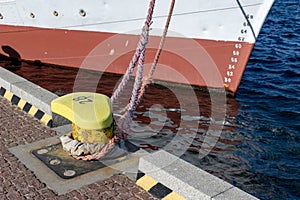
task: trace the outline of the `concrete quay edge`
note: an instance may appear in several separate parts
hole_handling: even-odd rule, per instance
[[[240,200],[256,200],[257,198],[226,182],[200,169],[165,151],[161,150],[152,154],[144,155],[139,158],[136,184],[154,196],[160,199],[194,199],[231,200],[235,199]],[[58,127],[68,123],[68,122],[59,116],[52,113],[50,105],[51,101],[58,97],[58,96],[23,78],[1,67],[0,68],[0,94],[3,96],[21,109],[39,120],[43,123],[50,127],[57,127],[53,129],[62,133],[66,130],[60,131],[62,127]],[[67,190],[53,186],[53,190],[59,190],[59,193],[65,193],[73,188],[64,188]],[[43,112],[47,119],[46,122],[36,117],[38,112]],[[9,149],[12,153],[19,154],[23,146],[17,147]],[[26,103],[32,108],[27,111],[24,107]],[[48,139],[54,142],[58,141],[57,137]],[[38,175],[42,180],[47,179],[43,175]],[[21,153],[18,157],[27,156]],[[23,107],[18,105],[21,100]],[[16,103],[14,99],[21,99]],[[41,142],[44,146],[46,140]],[[133,180],[132,173],[129,178]],[[27,162],[23,161],[27,167]],[[32,164],[29,168],[34,168]],[[38,168],[33,171],[40,170]]]
[[[150,193],[158,184],[168,187],[169,191],[175,192],[186,199],[195,200],[228,200],[257,200],[257,198],[228,183],[225,181],[175,156],[163,150],[141,157],[139,164],[139,173],[138,177],[137,184]],[[168,194],[162,194],[163,198],[168,199]],[[144,176],[146,180],[142,180]]]
[[[59,97],[55,94],[29,81],[1,67],[0,68],[0,95],[19,107],[21,109],[41,122],[49,127],[55,127],[63,125],[70,123],[70,122],[58,115],[54,113],[52,113],[50,105],[52,100],[53,100]]]

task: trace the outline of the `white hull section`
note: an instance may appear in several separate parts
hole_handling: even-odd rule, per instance
[[[147,12],[149,1],[143,0],[90,0],[86,1],[78,0],[53,0],[49,1],[41,0],[0,0],[0,24],[22,26],[76,30],[130,34],[140,34]],[[175,6],[168,36],[214,40],[231,41],[254,43],[257,37],[270,8],[275,0],[190,0],[186,1],[182,0],[177,0]],[[168,12],[170,1],[164,0],[157,0],[154,11],[152,28],[156,30],[149,33],[152,35],[160,35],[163,28]],[[250,22],[251,26],[247,23]]]

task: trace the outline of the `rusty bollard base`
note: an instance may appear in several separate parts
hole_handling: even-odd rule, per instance
[[[43,147],[32,151],[32,154],[40,160],[44,164],[54,172],[61,178],[66,179],[70,179],[90,172],[99,169],[106,167],[108,162],[102,162],[98,160],[85,161],[83,160],[78,160],[69,155],[66,151],[63,150],[62,145],[59,143],[52,145]],[[129,141],[125,141],[125,145],[129,153],[133,153],[140,149]],[[115,163],[121,161],[114,158]]]
[[[95,160],[89,161],[77,160],[69,155],[68,155],[66,151],[64,151],[60,143],[55,145],[49,146],[35,150],[31,153],[35,156],[41,161],[49,168],[53,171],[60,177],[64,179],[69,179],[92,171],[98,169],[105,167],[106,167],[104,164],[99,161]]]

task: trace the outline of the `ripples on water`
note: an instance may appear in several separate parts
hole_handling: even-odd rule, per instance
[[[289,1],[277,0],[274,5],[268,17],[255,46],[244,75],[236,98],[227,98],[225,105],[220,101],[217,105],[216,111],[221,113],[226,105],[226,111],[225,120],[216,120],[211,117],[212,102],[208,93],[197,91],[195,102],[190,91],[182,88],[175,88],[164,85],[151,85],[148,90],[143,101],[139,106],[136,113],[130,139],[141,147],[151,151],[159,149],[164,149],[262,199],[295,199],[300,198],[300,114],[300,30],[299,1]],[[24,64],[16,73],[57,94],[61,95],[72,92],[77,71],[57,69],[42,66],[38,67]],[[114,76],[103,76],[97,86],[97,92],[103,93],[110,96],[119,78]],[[95,85],[90,81],[95,78],[95,74],[86,72],[83,79],[80,79],[80,85],[76,90],[94,91]],[[115,112],[119,112],[128,102],[130,92],[128,89],[115,107]],[[200,149],[210,149],[208,145],[216,143],[209,155],[202,157]],[[209,135],[207,130],[211,123],[214,124]],[[224,126],[219,138],[218,127]],[[187,151],[181,149],[188,146]],[[175,137],[178,132],[180,137]]]
[[[244,183],[237,181],[236,185],[263,199],[300,199],[300,193],[300,100],[300,27],[299,23],[300,19],[300,14],[299,1],[285,1],[276,1],[268,17],[259,37],[251,56],[236,98],[238,102],[242,105],[236,118],[236,130],[246,139],[236,147],[239,149],[234,153],[244,159],[247,167],[246,174],[243,178],[249,177]]]

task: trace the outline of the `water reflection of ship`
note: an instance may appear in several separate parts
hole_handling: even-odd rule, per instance
[[[197,133],[197,137],[195,137],[194,141],[191,145],[190,151],[197,151],[201,146],[202,141],[201,137],[205,134],[211,121],[211,111],[212,107],[210,94],[208,91],[196,90],[191,91],[191,88],[183,87],[176,87],[162,82],[159,84],[154,84],[150,85],[136,113],[136,121],[141,126],[135,135],[140,134],[139,139],[143,134],[147,135],[149,131],[152,132],[151,137],[141,143],[144,148],[148,146],[154,149],[158,149],[163,148],[163,144],[172,138],[172,135],[178,134],[185,134],[191,131]],[[78,70],[64,69],[55,67],[30,65],[26,63],[22,63],[22,67],[13,72],[39,85],[44,88],[57,94],[61,95],[75,91],[86,91],[103,93],[109,96],[112,94],[113,90],[121,76],[112,76],[90,71],[80,71],[81,76],[79,76]],[[239,105],[237,100],[233,98],[226,98],[226,114],[224,123],[222,121],[215,123],[221,125],[224,132],[235,132],[234,119],[238,113]],[[130,90],[128,89],[121,98],[118,106],[122,108],[128,101]],[[215,139],[224,144],[231,145],[238,143],[238,141],[221,137]],[[160,144],[156,142],[158,138],[165,141]],[[213,104],[219,106],[221,110],[225,105]],[[183,120],[186,127],[180,127]],[[0,62],[6,62],[4,59]],[[191,97],[195,94],[195,98]]]
[[[224,121],[214,121],[216,128],[222,128],[222,132],[218,138],[213,135],[207,135],[210,123],[214,120],[211,118],[212,102],[211,95],[208,91],[192,90],[186,87],[175,87],[162,82],[159,84],[154,84],[150,85],[135,115],[134,122],[130,136],[131,141],[148,151],[163,149],[178,155],[178,150],[181,158],[224,179],[234,173],[242,173],[246,170],[241,166],[240,158],[234,154],[238,144],[242,142],[243,136],[236,129],[235,119],[239,112],[240,104],[235,98],[226,97],[224,104],[217,104],[216,110],[226,108]],[[54,67],[29,65],[30,64],[22,62],[22,67],[15,70],[15,73],[56,94],[61,95],[75,91],[86,91],[102,93],[110,96],[121,76],[113,76],[91,71],[81,71]],[[114,108],[117,112],[123,108],[128,102],[131,91],[129,86],[120,98],[120,102]],[[207,150],[208,145],[203,143],[205,136],[207,141],[209,141],[216,146],[211,147],[209,154],[203,158],[198,157],[201,149]],[[173,142],[176,135],[182,136],[182,140]],[[187,151],[179,151],[181,147],[186,147]],[[213,101],[219,101],[216,97]],[[222,93],[220,99],[224,97]],[[196,99],[194,102],[193,94]],[[7,62],[3,59],[1,62]]]
[[[165,150],[179,156],[183,159],[225,180],[233,180],[230,178],[236,174],[246,173],[247,169],[243,164],[240,157],[235,154],[239,144],[243,142],[244,137],[236,129],[236,124],[235,119],[239,112],[240,104],[235,98],[226,98],[226,115],[224,121],[214,122],[218,125],[222,126],[222,132],[219,137],[207,134],[210,124],[213,120],[210,115],[211,113],[211,100],[209,92],[195,91],[198,102],[191,102],[190,98],[186,94],[185,88],[175,88],[180,91],[175,94],[181,94],[185,99],[186,106],[184,111],[180,107],[180,103],[176,97],[170,89],[152,85],[149,89],[144,100],[138,110],[136,120],[143,124],[140,129],[133,129],[136,131],[132,140],[137,143],[142,147],[150,151],[161,149]],[[180,140],[187,143],[182,145],[174,143],[170,146],[170,144],[177,133],[194,138],[191,140]],[[188,144],[187,150],[183,152],[177,149]],[[200,153],[202,151],[209,151],[209,154],[203,157]],[[195,112],[195,106],[198,106],[200,113]],[[141,138],[140,134],[145,134],[145,138]],[[203,144],[204,141],[208,141],[209,144]],[[185,121],[183,128],[182,121]],[[216,146],[209,146],[214,143]],[[224,106],[218,105],[222,108]],[[195,134],[190,134],[192,132]]]
[[[235,132],[234,120],[238,113],[238,110],[240,106],[237,100],[233,98],[227,98],[225,117],[225,121],[215,121],[211,117],[211,101],[210,94],[206,91],[195,91],[197,98],[197,102],[191,102],[190,98],[186,93],[186,88],[172,88],[173,91],[177,90],[176,95],[181,94],[185,102],[179,102],[177,96],[168,88],[159,86],[151,85],[141,105],[137,110],[137,114],[136,120],[140,123],[144,125],[141,129],[144,127],[145,131],[150,131],[154,133],[149,139],[149,144],[143,144],[143,147],[148,147],[154,149],[164,148],[163,143],[167,143],[169,141],[161,142],[157,142],[157,139],[164,140],[172,140],[172,135],[179,134],[185,134],[189,135],[192,132],[196,133],[193,142],[190,146],[189,151],[194,153],[199,151],[201,149],[203,138],[208,130],[210,124],[215,123],[214,127],[218,126],[222,126],[222,132]],[[210,139],[216,140],[220,143],[224,144],[223,146],[212,148],[216,151],[229,151],[226,148],[227,145],[234,145],[240,142],[232,138],[228,138],[221,135],[220,139],[213,137]],[[180,104],[185,104],[184,110],[180,106]],[[224,105],[219,105],[221,110]],[[184,127],[181,125],[184,120]],[[138,130],[139,134],[143,130]]]
[[[143,141],[138,140],[143,147],[150,147],[154,149],[158,149],[163,148],[166,143],[176,134],[187,134],[191,131],[198,134],[191,145],[190,151],[197,152],[201,145],[203,137],[207,130],[209,125],[213,119],[211,119],[212,100],[209,91],[193,90],[185,86],[179,87],[162,82],[150,85],[145,95],[143,100],[137,109],[135,121],[141,126],[135,129],[137,132],[134,136],[139,134],[139,138],[143,138],[145,135],[152,136]],[[22,67],[13,72],[39,85],[44,88],[57,94],[61,95],[75,91],[86,91],[102,93],[110,96],[120,77],[102,73],[82,70],[78,74],[78,70],[44,66],[40,66],[30,65],[26,63],[22,63]],[[221,126],[224,125],[222,128],[224,133],[225,131],[234,132],[235,127],[233,122],[240,106],[238,102],[235,98],[226,98],[226,104],[225,121],[216,122]],[[128,86],[115,109],[117,110],[128,103],[129,96],[131,91]],[[231,145],[238,143],[238,141],[221,137],[215,139],[224,144]],[[220,112],[224,109],[224,102],[220,101],[220,105],[217,103],[213,104],[219,106]],[[157,142],[158,137],[163,142]],[[184,120],[184,127],[181,127]],[[220,99],[224,97],[220,94]],[[7,62],[3,60],[0,62]]]
[[[2,46],[2,50],[8,55],[1,54],[0,52],[0,66],[1,66],[11,71],[13,71],[19,68],[20,68],[21,64],[21,57],[19,53],[15,50],[8,46]]]

